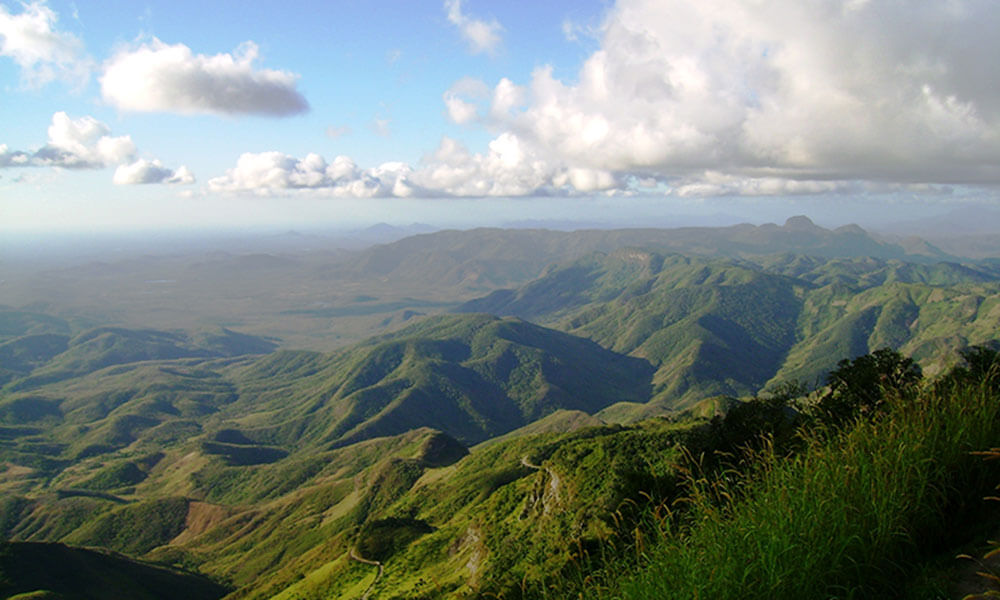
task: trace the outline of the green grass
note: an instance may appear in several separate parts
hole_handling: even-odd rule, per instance
[[[164,498],[125,506],[111,511],[91,520],[64,539],[70,543],[93,545],[137,556],[169,541],[183,530],[188,510],[188,500],[181,498]]]
[[[899,594],[904,579],[913,575],[913,565],[960,541],[961,523],[982,508],[978,499],[990,489],[997,473],[970,452],[995,446],[1000,438],[1000,397],[986,389],[972,386],[941,393],[926,393],[909,400],[897,400],[884,418],[860,422],[839,436],[817,432],[807,436],[807,449],[790,459],[764,453],[752,473],[734,478],[697,481],[688,500],[691,508],[685,526],[669,526],[670,519],[663,520],[663,537],[641,549],[644,566],[604,588],[603,598],[692,599],[865,598]]]
[[[104,552],[68,547],[60,544],[0,543],[0,598],[80,600],[157,600],[181,597],[196,600],[213,600],[222,597],[228,592],[226,588],[202,577],[150,565]]]

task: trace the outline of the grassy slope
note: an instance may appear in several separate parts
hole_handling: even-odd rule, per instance
[[[175,598],[179,595],[194,600],[210,600],[220,598],[227,593],[227,589],[206,579],[190,574],[138,562],[119,555],[68,547],[58,544],[2,543],[0,547],[0,596],[7,598],[24,594],[28,597],[70,600],[154,600]]]
[[[461,308],[530,318],[590,339],[614,350],[647,359],[659,368],[654,378],[654,405],[682,409],[701,399],[718,394],[745,395],[782,381],[799,380],[813,386],[842,358],[862,355],[883,346],[900,347],[933,373],[945,368],[952,349],[993,340],[1000,325],[1000,277],[995,268],[947,263],[923,265],[871,258],[836,259],[786,255],[755,258],[754,262],[694,258],[626,248],[607,255],[598,254],[549,271],[540,278],[516,290],[501,290]],[[649,408],[633,407],[624,413],[643,414]]]
[[[241,399],[226,411],[246,436],[259,442],[287,447],[338,446],[377,436],[394,435],[423,425],[440,429],[469,444],[509,431],[562,408],[594,412],[618,401],[641,401],[647,396],[651,368],[644,362],[608,351],[592,342],[524,322],[481,315],[432,317],[394,334],[377,338],[332,355],[280,353],[233,373]]]
[[[625,498],[637,497],[639,490],[657,493],[657,486],[673,481],[677,425],[653,420],[641,426],[587,429],[567,434],[544,434],[497,442],[478,449],[455,465],[418,471],[390,461],[375,473],[370,485],[383,490],[383,497],[366,503],[364,524],[312,551],[304,552],[278,571],[237,592],[232,598],[267,598],[284,589],[276,598],[311,598],[344,597],[370,582],[373,569],[345,559],[350,547],[356,547],[363,556],[384,561],[385,571],[372,597],[460,597],[483,589],[509,594],[527,580],[531,585],[570,566],[580,545],[590,545],[613,529],[613,514]]]
[[[961,538],[983,509],[982,495],[988,493],[999,473],[970,452],[996,446],[1000,440],[1000,399],[994,389],[970,386],[939,392],[926,392],[914,400],[896,401],[887,416],[873,422],[863,421],[835,437],[812,436],[806,451],[792,459],[763,455],[759,467],[741,482],[697,485],[689,528],[667,533],[644,552],[645,565],[606,587],[601,595],[610,598],[865,598],[899,594],[921,561],[966,540]]]
[[[643,361],[618,355],[589,341],[522,322],[483,316],[455,316],[428,319],[393,336],[384,336],[334,354],[280,351],[262,358],[147,360],[99,368],[92,372],[19,391],[9,389],[0,398],[0,458],[19,465],[16,477],[5,477],[1,485],[11,493],[80,487],[130,496],[155,466],[138,464],[170,447],[174,458],[191,452],[243,465],[274,463],[290,452],[305,450],[322,451],[375,437],[396,435],[423,426],[438,428],[470,444],[512,430],[560,409],[593,412],[619,401],[641,402],[647,397],[651,368]],[[70,350],[107,337],[96,332]],[[184,486],[175,486],[176,493],[186,493]]]
[[[635,428],[608,428],[511,440],[484,447],[456,465],[428,460],[424,444],[438,434],[422,431],[346,444],[428,423],[444,423],[470,442],[564,408],[593,411],[615,400],[642,400],[649,396],[649,368],[575,338],[512,320],[466,316],[429,319],[399,334],[382,337],[339,353],[280,352],[266,358],[207,362],[197,359],[117,365],[5,397],[0,403],[0,456],[18,465],[5,465],[0,521],[6,536],[103,544],[226,577],[243,588],[235,596],[322,597],[367,585],[372,569],[344,558],[353,545],[378,550],[390,569],[378,589],[381,596],[456,593],[478,587],[509,592],[564,568],[579,550],[614,527],[608,519],[622,499],[674,480],[671,425],[654,421]],[[785,332],[768,324],[789,319],[787,309],[816,291],[814,306],[827,310],[810,325],[798,314],[793,327],[813,327],[818,335],[863,346],[913,330],[925,331],[932,348],[989,335],[995,311],[988,273],[900,266],[878,261],[806,261],[761,269],[750,264],[663,257],[644,251],[624,251],[615,270],[600,261],[559,281],[548,293],[574,292],[542,306],[596,309],[575,325],[650,354],[695,341],[692,363],[663,359],[669,369],[655,381],[662,392],[672,382],[698,393],[756,389]],[[119,524],[145,521],[149,511],[168,516],[150,536],[117,540]],[[484,387],[497,393],[488,400],[505,402],[504,421],[493,420],[475,397]],[[885,301],[907,294],[920,306],[935,306],[913,326],[910,309]],[[733,379],[717,389],[706,382],[720,369]],[[657,319],[680,324],[659,342]],[[747,318],[745,306],[776,313],[765,319]],[[814,359],[841,358],[836,344]],[[743,335],[756,345],[751,353],[739,354]],[[531,540],[532,552],[515,551],[524,540]]]

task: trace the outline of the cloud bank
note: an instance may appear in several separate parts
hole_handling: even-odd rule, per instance
[[[70,169],[97,169],[118,166],[112,180],[117,184],[160,183],[193,183],[195,178],[184,165],[175,171],[166,167],[158,160],[135,159],[137,150],[130,136],[112,136],[109,126],[89,116],[73,119],[64,112],[58,112],[53,115],[48,131],[48,142],[36,151],[22,151],[10,150],[6,144],[0,144],[0,167],[58,167]]]
[[[528,104],[511,112],[492,110],[495,122],[544,154],[575,165],[657,177],[667,182],[716,173],[755,179],[777,190],[776,180],[817,182],[801,188],[822,188],[821,182],[854,180],[907,183],[1000,183],[1000,61],[993,60],[1000,49],[1000,12],[990,0],[892,2],[884,0],[818,0],[810,2],[767,0],[620,0],[603,25],[600,48],[587,59],[574,83],[559,81],[547,67],[536,70],[527,88]]]
[[[0,167],[23,166],[51,166],[75,169],[92,169],[115,165],[132,159],[136,152],[136,147],[129,136],[111,136],[110,128],[105,124],[89,116],[73,120],[64,112],[58,112],[53,115],[48,131],[48,142],[39,149],[33,152],[9,150],[6,145],[0,146]]]
[[[371,169],[362,170],[347,156],[339,156],[329,163],[318,154],[309,154],[303,160],[278,152],[274,152],[245,153],[238,158],[237,165],[223,176],[211,179],[208,183],[210,190],[220,192],[253,192],[264,195],[279,191],[301,189],[321,189],[331,196],[362,198],[393,196],[405,197],[413,194],[406,181],[410,168],[400,163],[390,163]]]
[[[458,142],[446,137],[436,152],[428,156],[417,169],[399,162],[388,163],[369,169],[361,169],[347,156],[338,156],[329,163],[318,154],[310,154],[301,160],[279,152],[247,153],[240,156],[235,167],[222,176],[209,180],[209,189],[218,192],[249,192],[264,195],[278,194],[294,190],[310,191],[334,197],[370,198],[375,197],[409,197],[563,195],[575,192],[594,192],[611,190],[621,186],[615,175],[605,170],[564,166],[544,159],[522,145],[514,135],[504,134],[491,142],[487,153],[471,153]]]
[[[146,112],[168,112],[184,114],[260,115],[277,117],[297,114],[309,110],[308,102],[296,89],[297,76],[291,72],[256,68],[254,64],[258,56],[258,47],[252,42],[243,43],[233,54],[225,53],[212,56],[195,54],[184,44],[169,45],[155,39],[149,43],[121,51],[107,61],[100,79],[102,95],[106,101],[123,110]]]
[[[442,95],[445,112],[453,123],[484,126],[497,133],[485,152],[473,153],[446,137],[437,151],[415,166],[354,171],[336,178],[317,154],[301,160],[275,153],[247,154],[224,176],[213,180],[215,189],[228,191],[310,189],[341,195],[358,195],[497,196],[610,193],[666,193],[680,196],[844,194],[919,189],[924,186],[1000,185],[1000,60],[1000,13],[992,0],[916,0],[904,3],[887,0],[817,0],[803,3],[779,0],[619,0],[596,31],[600,44],[572,80],[559,80],[550,67],[538,67],[526,83],[503,78],[491,89],[475,79],[463,78]],[[477,52],[497,48],[500,25],[481,23],[463,14],[460,0],[445,1],[448,17]]]
[[[57,79],[63,80],[75,85],[82,85],[88,79],[92,61],[85,55],[82,42],[72,34],[56,31],[57,14],[41,2],[22,3],[22,13],[12,14],[5,5],[0,5],[0,55],[13,59],[20,66],[23,83],[30,87],[37,87]]]

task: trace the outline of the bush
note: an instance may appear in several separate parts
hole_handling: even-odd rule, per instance
[[[989,491],[999,465],[982,462],[970,452],[995,446],[1000,439],[1000,397],[986,386],[969,385],[945,395],[934,390],[917,395],[881,395],[877,405],[883,418],[851,420],[838,435],[821,426],[816,432],[804,434],[805,450],[788,459],[766,451],[759,452],[757,466],[748,474],[696,481],[688,498],[687,526],[669,531],[643,555],[650,561],[643,569],[605,589],[606,598],[692,598],[735,599],[862,598],[896,594],[916,564],[950,544],[962,543],[958,522],[981,507],[968,501]],[[901,362],[904,385],[912,379],[912,372]]]
[[[922,378],[920,367],[912,360],[889,348],[882,348],[870,354],[851,359],[840,360],[836,369],[830,372],[827,379],[829,390],[819,402],[816,413],[820,420],[829,425],[839,426],[859,416],[870,416],[881,412],[888,397],[911,393],[916,389]]]

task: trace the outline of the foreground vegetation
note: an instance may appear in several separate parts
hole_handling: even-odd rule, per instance
[[[743,470],[729,468],[720,473],[691,472],[682,502],[660,507],[651,522],[657,535],[640,545],[641,562],[616,560],[612,569],[589,579],[583,595],[608,598],[767,598],[949,597],[946,585],[932,582],[914,586],[923,564],[983,534],[985,523],[997,523],[984,499],[1000,477],[1000,469],[975,454],[1000,442],[1000,363],[995,352],[979,349],[965,354],[973,364],[957,369],[937,384],[918,391],[911,385],[887,385],[881,389],[857,389],[858,394],[871,394],[850,407],[851,419],[837,428],[837,420],[819,410],[805,419],[796,444],[802,446],[791,455],[772,439],[749,454]],[[609,574],[618,570],[628,573],[620,577]]]

